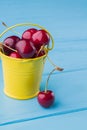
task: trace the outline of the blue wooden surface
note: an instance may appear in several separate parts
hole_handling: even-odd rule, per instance
[[[87,119],[87,0],[76,0],[71,1],[67,0],[66,1],[62,0],[61,1],[57,0],[51,0],[53,1],[47,0],[42,1],[40,0],[31,0],[33,1],[27,0],[23,1],[19,0],[4,0],[0,2],[0,20],[6,22],[9,26],[13,25],[17,23],[30,22],[39,24],[43,26],[49,30],[54,38],[55,42],[55,46],[53,50],[49,54],[50,58],[54,61],[54,63],[64,68],[64,72],[55,72],[52,76],[49,83],[49,89],[52,89],[54,91],[56,99],[54,104],[51,108],[47,109],[42,108],[37,102],[37,97],[30,100],[21,101],[12,99],[4,95],[3,90],[3,79],[1,61],[0,62],[0,130],[20,129],[22,130],[26,129],[27,130],[39,129],[38,130],[47,128],[50,130],[54,130],[54,127],[60,129],[58,130],[65,129],[87,129],[86,121]],[[44,89],[44,87],[48,74],[53,68],[47,60],[46,63],[43,74],[41,85],[41,89]],[[0,33],[5,29],[0,22]]]
[[[81,130],[85,129],[83,130],[87,130],[87,111],[83,111],[82,113],[81,111],[79,112],[66,114],[64,115],[65,114],[58,116],[52,116],[48,118],[43,118],[35,120],[28,121],[20,123],[10,124],[11,125],[2,126],[0,129],[3,130],[22,130],[20,129],[25,130],[31,130],[36,129],[41,130],[42,128],[42,130],[46,129],[51,130],[57,129],[62,130],[77,130],[77,129]]]

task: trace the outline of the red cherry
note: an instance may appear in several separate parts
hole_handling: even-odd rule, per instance
[[[3,43],[13,49],[15,49],[15,44],[21,39],[17,36],[10,36],[6,38],[3,42]],[[5,46],[3,48],[5,53],[8,55],[9,54],[13,51],[11,50]]]
[[[29,40],[21,40],[17,42],[15,47],[19,54],[24,58],[30,58],[34,56],[36,52],[36,49],[33,45]]]
[[[17,36],[11,36],[7,37],[4,41],[4,45],[5,44],[14,49],[15,47],[16,42],[17,42],[21,39]]]
[[[15,58],[22,58],[19,54],[18,52],[13,52],[8,56]]]
[[[38,30],[37,32],[32,35],[32,41],[34,44],[36,48],[41,47],[43,45],[48,45],[50,40],[50,37],[48,33],[44,30]]]
[[[32,36],[37,30],[38,29],[32,28],[29,29],[24,31],[24,33],[22,35],[22,39],[24,39],[31,40]]]
[[[54,93],[50,90],[45,91],[47,92],[43,91],[38,93],[38,97],[37,98],[40,105],[46,108],[50,107],[54,102],[54,98],[55,100],[54,95]]]

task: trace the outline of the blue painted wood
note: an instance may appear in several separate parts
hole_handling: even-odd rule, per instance
[[[86,130],[87,126],[87,111],[79,111],[81,112],[77,112],[66,114],[64,114],[59,116],[55,115],[57,116],[52,116],[50,117],[37,119],[29,121],[25,121],[21,123],[19,122],[18,122],[14,124],[8,125],[4,125],[4,128],[3,125],[0,129],[2,130],[6,130],[4,129],[9,130],[11,129],[14,130],[16,129],[17,130],[21,129],[23,130],[27,129],[26,130],[32,129],[31,130],[35,129],[42,130],[40,129],[45,130],[43,129],[53,130],[57,128],[61,130],[62,129],[64,129],[71,130],[79,128],[77,129],[82,130],[82,129]]]
[[[2,71],[1,60],[0,63],[0,123],[1,129],[26,129],[26,130],[30,128],[31,130],[37,128],[42,129],[42,127],[52,129],[52,130],[57,127],[60,129],[74,129],[78,126],[78,129],[87,128],[86,123],[84,119],[86,119],[87,111],[87,78],[86,80],[87,74],[87,18],[87,0],[76,0],[71,1],[67,0],[66,1],[62,0],[56,0],[52,1],[48,0],[44,1],[38,0],[31,0],[33,1],[28,0],[24,1],[18,0],[4,0],[0,2],[0,20],[6,22],[9,26],[13,25],[17,23],[30,22],[39,24],[43,26],[49,30],[54,38],[55,42],[55,46],[53,50],[49,54],[50,58],[52,59],[54,63],[64,68],[64,72],[54,72],[50,80],[49,85],[49,89],[52,89],[54,91],[56,99],[54,104],[51,108],[47,109],[42,108],[37,102],[37,97],[30,100],[26,100],[22,101],[12,99],[4,95],[3,90],[4,84]],[[53,68],[47,59],[44,70],[41,84],[41,88],[43,91],[47,77],[49,73]],[[5,29],[0,22],[0,33]]]

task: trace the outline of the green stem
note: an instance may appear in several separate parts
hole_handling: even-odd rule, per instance
[[[37,53],[36,57],[38,57],[39,53],[43,50],[44,50],[45,45],[42,45]]]
[[[45,92],[47,92],[48,84],[50,77],[55,70],[57,69],[55,68],[49,73],[46,83],[45,88]]]
[[[16,52],[18,51],[10,47],[5,44],[2,45],[4,46],[11,50],[15,52]]]
[[[0,47],[2,50],[4,54],[4,51],[3,46],[4,46],[10,50],[15,51],[13,52],[17,52],[18,51],[14,49],[6,45],[7,44],[0,43]]]
[[[49,57],[47,54],[47,57],[49,61],[54,67],[54,69],[49,73],[46,83],[45,88],[45,92],[47,92],[48,84],[50,77],[55,70],[59,71],[63,71],[63,68],[61,68],[55,65]]]
[[[64,69],[59,67],[53,63],[54,62],[50,59],[48,55],[47,54],[47,58],[52,65],[57,69],[55,70],[63,71]]]
[[[11,30],[12,32],[20,36],[22,35],[18,32],[12,29]],[[7,28],[9,28],[6,23],[2,21],[2,25],[3,25]]]

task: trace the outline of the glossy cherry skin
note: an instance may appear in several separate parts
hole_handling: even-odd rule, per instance
[[[22,58],[19,54],[18,52],[13,52],[8,56],[15,58]]]
[[[32,36],[36,31],[37,33],[37,29],[33,28],[31,28],[29,29],[24,31],[24,33],[22,35],[22,39],[31,40]]]
[[[43,91],[39,92],[37,98],[38,101],[40,105],[46,108],[50,107],[54,102],[55,96],[54,98],[54,94],[51,90],[47,90],[47,92]]]
[[[43,45],[48,45],[49,44],[50,38],[49,34],[44,30],[38,30],[37,32],[32,35],[32,41],[36,48],[39,48]]]
[[[15,49],[15,44],[21,39],[17,36],[10,36],[6,38],[3,42],[3,43],[13,49]],[[13,51],[4,46],[3,48],[5,53],[8,55],[9,54]]]
[[[21,56],[23,58],[30,58],[34,56],[36,52],[36,49],[33,45],[29,40],[22,40],[24,39],[21,40],[17,42],[15,47],[18,52]]]

